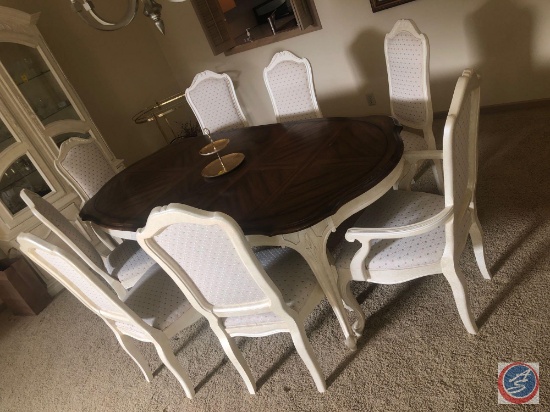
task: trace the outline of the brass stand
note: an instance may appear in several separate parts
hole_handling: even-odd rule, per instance
[[[209,139],[210,143],[203,147],[199,152],[203,156],[214,154],[217,154],[217,159],[211,162],[202,170],[201,175],[204,177],[215,177],[223,175],[231,171],[241,164],[245,157],[243,153],[232,153],[222,156],[218,153],[225,148],[229,144],[229,139],[221,139],[214,142],[210,135],[210,131],[206,128],[202,130],[208,139]]]
[[[140,124],[152,121],[155,121],[160,131],[167,143],[170,143],[178,137],[176,132],[175,132],[166,115],[174,111],[185,103],[185,93],[180,93],[155,103],[156,104],[141,111],[134,116],[133,120],[136,124]],[[163,119],[166,123],[171,132],[173,137],[170,137],[161,126],[159,119]]]

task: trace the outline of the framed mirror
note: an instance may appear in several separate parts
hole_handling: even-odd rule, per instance
[[[415,1],[413,0],[370,0],[371,6],[373,13],[403,4],[408,2]]]

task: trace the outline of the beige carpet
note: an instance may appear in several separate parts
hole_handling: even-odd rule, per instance
[[[468,335],[461,323],[448,286],[441,275],[393,286],[371,286],[355,284],[355,291],[368,318],[365,332],[355,353],[344,348],[341,331],[327,303],[323,303],[308,321],[307,330],[328,381],[328,391],[323,394],[318,393],[304,365],[296,353],[288,335],[278,335],[257,339],[240,339],[240,345],[259,383],[258,394],[249,396],[237,372],[225,358],[218,342],[204,320],[180,334],[173,342],[180,361],[189,371],[197,392],[195,400],[186,399],[180,386],[158,359],[151,345],[140,344],[156,372],[152,383],[147,383],[136,366],[120,347],[106,325],[67,292],[61,293],[45,311],[36,317],[14,317],[7,311],[0,313],[0,411],[372,411],[476,411],[523,410],[530,408],[497,405],[497,363],[505,361],[541,362],[541,405],[532,410],[549,410],[547,376],[550,342],[550,307],[548,303],[550,250],[550,107],[483,115],[480,127],[480,157],[478,199],[480,219],[485,230],[486,251],[494,279],[488,282],[481,277],[470,249],[465,251],[461,264],[467,276],[473,308],[481,330],[477,336]],[[433,187],[429,173],[418,182],[421,187]],[[436,135],[441,135],[442,123],[438,122]]]

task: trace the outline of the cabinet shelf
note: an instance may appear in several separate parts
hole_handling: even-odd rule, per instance
[[[25,77],[26,80],[17,81],[16,84],[19,87],[27,83],[31,82],[36,79],[39,79],[49,73],[51,73],[50,69],[45,71],[42,71],[39,73],[30,77],[28,77],[24,75],[21,75],[21,77],[25,76]]]
[[[40,73],[30,77],[25,81],[17,83],[19,89],[44,126],[57,120],[80,119],[76,111],[72,109],[72,105],[64,90],[60,86],[53,73],[49,70],[42,70]]]
[[[42,123],[46,124],[58,120],[70,118],[71,119],[76,117],[76,112],[74,112],[74,108],[69,104],[71,103],[67,103],[67,105],[63,107],[48,113],[46,116],[41,116],[37,114],[37,115],[42,122]],[[67,117],[57,116],[59,118],[55,118],[57,115],[64,111],[68,111],[68,109],[72,109],[72,110],[75,114],[75,116]]]
[[[11,186],[17,186],[17,183],[24,181],[24,179],[31,175],[33,173],[37,172],[36,169],[29,169],[29,171],[26,171],[22,173],[20,171],[15,178],[10,178],[5,175],[4,176],[0,181],[0,192],[4,191],[5,190]]]

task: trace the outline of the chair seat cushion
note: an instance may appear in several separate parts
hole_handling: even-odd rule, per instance
[[[407,152],[412,151],[427,150],[428,148],[427,143],[423,137],[414,133],[404,130],[400,134],[404,144],[404,151]]]
[[[180,289],[169,276],[163,271],[159,265],[155,263],[150,269],[146,271],[128,293],[124,301],[134,312],[148,324],[160,330],[164,330],[181,317],[187,310],[191,309],[191,305]]]
[[[272,247],[254,249],[256,256],[275,285],[280,291],[286,304],[299,313],[315,288],[318,284],[314,275],[304,258],[297,252],[290,248]],[[225,327],[264,325],[282,321],[279,317],[272,313],[268,312],[263,314],[231,317],[225,319]]]
[[[139,245],[136,241],[126,240],[112,251],[105,260],[105,265],[109,274],[119,280],[126,289],[130,288],[135,285],[142,275],[156,263]]]
[[[371,249],[365,261],[365,265],[369,271],[382,270],[394,270],[407,269],[429,265],[438,262],[442,257],[445,245],[445,238],[444,225],[422,235],[396,239],[375,240],[371,242]],[[444,197],[439,195],[417,192],[398,190],[392,190],[370,206],[366,208],[354,225],[359,228],[387,228],[414,224],[434,216],[444,208]],[[337,250],[336,268],[349,269],[353,257],[360,247],[360,242],[343,242]]]

